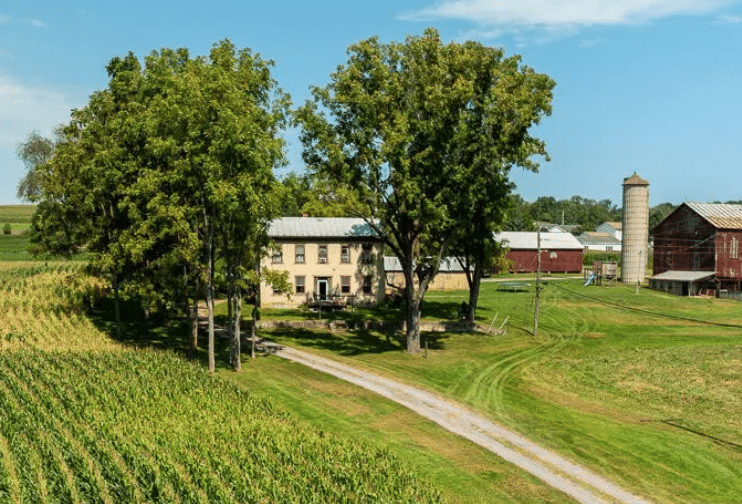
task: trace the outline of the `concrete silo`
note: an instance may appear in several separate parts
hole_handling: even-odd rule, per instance
[[[643,179],[635,173],[631,177],[625,178],[623,184],[622,246],[622,270],[621,277],[623,283],[635,284],[644,280],[648,250],[649,200],[649,182]]]

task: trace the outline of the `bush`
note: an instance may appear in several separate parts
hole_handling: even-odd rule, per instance
[[[3,234],[6,235],[10,235],[12,230],[11,225],[10,223],[5,223],[3,227]]]
[[[621,266],[621,252],[595,251],[586,251],[583,256],[583,265],[588,266],[593,266],[594,261],[598,260],[608,262],[610,261],[617,262],[619,267]]]

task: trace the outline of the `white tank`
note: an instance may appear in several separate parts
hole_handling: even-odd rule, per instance
[[[649,182],[643,179],[635,173],[631,177],[625,178],[623,184],[622,246],[622,266],[621,279],[623,283],[635,284],[644,281],[648,250],[649,200]]]

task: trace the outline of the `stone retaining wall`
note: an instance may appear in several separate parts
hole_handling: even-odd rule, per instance
[[[335,320],[331,321],[325,320],[301,320],[289,321],[261,320],[257,322],[257,327],[261,329],[276,329],[280,328],[307,329],[352,330],[400,331],[406,331],[406,321],[381,321],[367,320],[355,321]],[[420,332],[473,332],[478,330],[477,326],[465,321],[420,321]],[[249,328],[251,322],[247,322]]]

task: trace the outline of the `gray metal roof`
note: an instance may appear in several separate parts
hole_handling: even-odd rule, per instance
[[[364,219],[360,218],[316,217],[283,217],[272,221],[268,230],[268,235],[272,238],[361,238],[379,239],[378,235]]]
[[[494,237],[496,241],[500,242],[505,246],[511,249],[537,249],[537,232],[523,232],[507,231],[505,232],[495,233]],[[584,247],[575,236],[569,233],[541,233],[541,249],[564,250],[582,250]]]
[[[463,273],[464,269],[455,257],[448,257],[442,259],[440,264],[439,271],[441,273]],[[387,272],[401,272],[402,270],[401,264],[398,258],[394,256],[384,256],[384,270]]]
[[[676,281],[691,282],[696,281],[716,275],[714,271],[678,271],[670,270],[651,277],[652,280],[665,280]]]
[[[620,246],[622,242],[616,238],[612,235],[607,233],[595,232],[587,232],[578,236],[577,238],[582,245],[599,245]]]
[[[687,202],[685,204],[695,212],[705,219],[716,228],[727,229],[742,229],[742,205],[730,204],[714,204]]]

